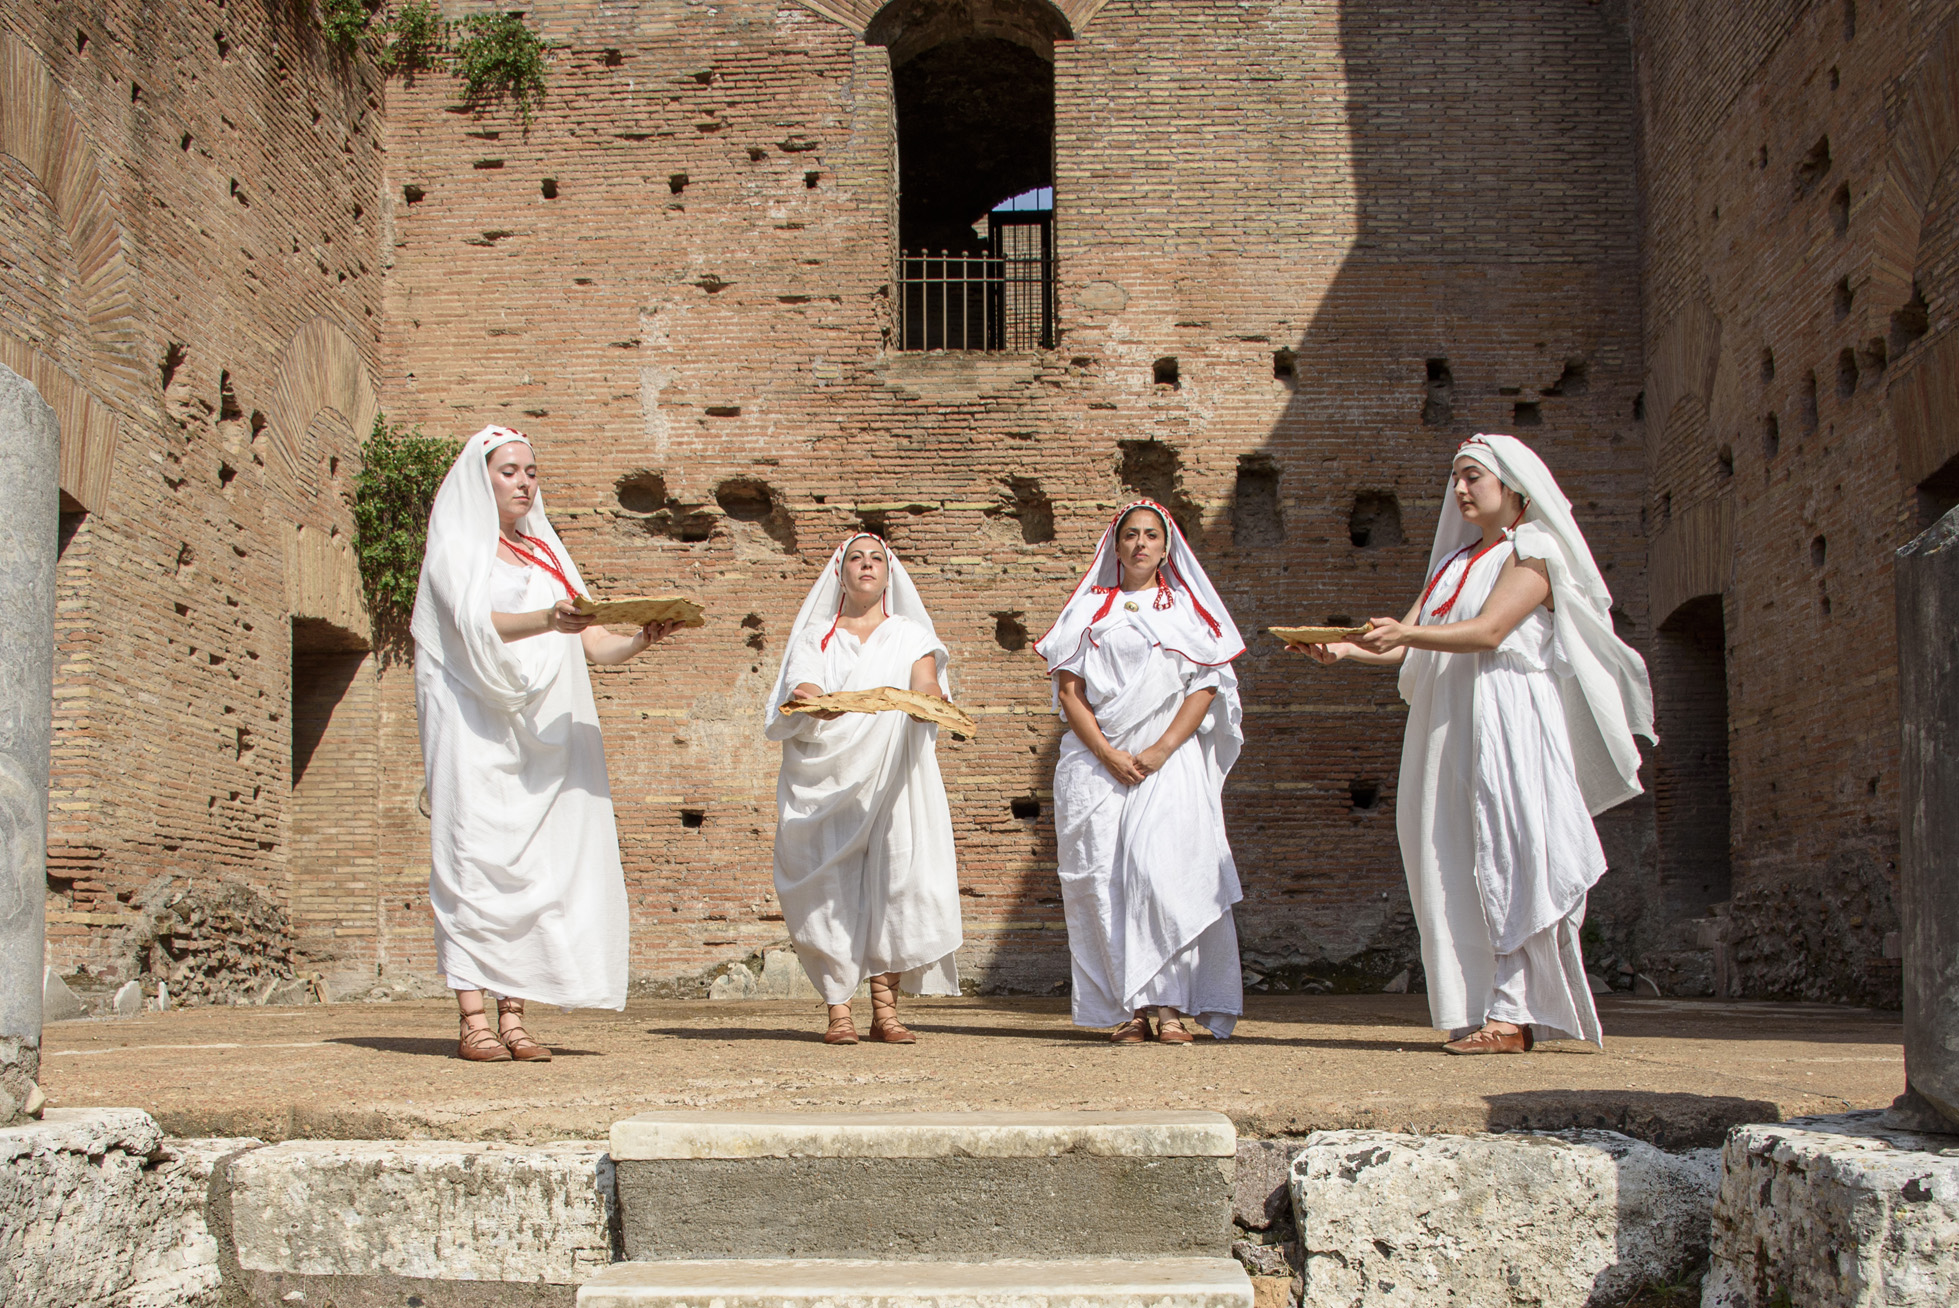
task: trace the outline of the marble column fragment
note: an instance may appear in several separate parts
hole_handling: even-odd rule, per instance
[[[1903,992],[1907,1091],[1893,1112],[1923,1128],[1959,1132],[1959,509],[1955,509],[1896,553],[1896,576],[1901,724]]]
[[[0,365],[0,468],[4,469],[9,493],[0,512],[0,1126],[17,1119],[28,1105],[39,1073],[44,940],[46,817],[51,721],[55,579],[59,523],[59,428],[55,414],[31,382]]]

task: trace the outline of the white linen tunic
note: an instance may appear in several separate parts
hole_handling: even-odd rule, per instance
[[[1243,897],[1223,821],[1221,794],[1225,773],[1216,753],[1221,693],[1199,727],[1156,771],[1133,788],[1116,779],[1072,731],[1063,735],[1054,784],[1059,873],[1072,960],[1072,1010],[1078,1026],[1114,1026],[1145,1006],[1169,1006],[1189,1015],[1221,1037],[1228,1036],[1242,1010],[1242,977],[1232,905]],[[1159,645],[1146,625],[1133,619],[1097,628],[1072,659],[1056,668],[1084,678],[1086,699],[1106,739],[1116,748],[1136,754],[1156,743],[1192,692],[1223,686],[1221,670],[1195,664]]]
[[[828,722],[800,714],[783,742],[774,866],[776,892],[800,961],[827,1004],[845,1004],[869,977],[896,971],[905,992],[928,995],[957,995],[959,990],[955,953],[963,942],[951,816],[935,752],[938,727],[888,710],[877,714],[849,713]],[[820,628],[812,627],[788,654],[784,682],[789,688],[808,682],[827,692],[890,687],[909,690],[911,668],[922,657],[948,658],[943,645],[917,622],[890,615],[864,641],[838,626],[822,649]]]
[[[529,682],[545,688],[518,713],[487,703],[431,657],[417,658],[416,690],[431,815],[431,902],[436,924],[436,964],[453,989],[486,989],[496,994],[571,1007],[624,1008],[627,974],[628,912],[603,746],[580,636],[549,632],[507,643]],[[563,591],[544,570],[497,561],[493,566],[489,591],[491,611],[517,614],[551,606]]]
[[[1404,687],[1409,707],[1397,802],[1397,829],[1421,942],[1433,1026],[1459,1036],[1488,1019],[1534,1024],[1540,1037],[1601,1040],[1578,939],[1588,890],[1606,870],[1605,858],[1578,782],[1559,679],[1570,676],[1551,615],[1543,606],[1533,609],[1494,651],[1462,654],[1409,649]],[[1514,547],[1506,540],[1470,565],[1466,557],[1448,563],[1419,616],[1420,626],[1469,620],[1479,614]],[[1470,573],[1451,612],[1435,619],[1431,606],[1453,592],[1466,566]]]

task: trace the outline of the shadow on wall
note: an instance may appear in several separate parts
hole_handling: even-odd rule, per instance
[[[1340,19],[1355,228],[1341,265],[1300,338],[1272,343],[1273,378],[1289,395],[1261,447],[1240,458],[1229,516],[1208,524],[1203,546],[1250,647],[1240,672],[1254,702],[1308,701],[1312,714],[1248,715],[1246,757],[1272,760],[1291,794],[1227,793],[1228,822],[1249,823],[1296,808],[1305,818],[1269,846],[1299,851],[1290,861],[1247,869],[1242,921],[1255,920],[1257,903],[1302,898],[1349,905],[1371,935],[1349,941],[1353,956],[1404,954],[1383,976],[1416,961],[1393,818],[1403,716],[1389,673],[1350,665],[1324,669],[1284,652],[1262,629],[1272,623],[1341,623],[1405,611],[1420,587],[1449,460],[1460,441],[1477,430],[1518,431],[1541,448],[1579,513],[1622,604],[1632,596],[1645,553],[1637,518],[1645,455],[1631,413],[1639,382],[1638,245],[1630,46],[1623,3],[1498,4],[1450,11],[1451,42],[1435,36],[1436,9],[1408,0],[1343,4]],[[1601,823],[1651,823],[1650,805],[1640,803]],[[1606,843],[1650,861],[1651,840],[1610,838]],[[1335,850],[1323,845],[1346,817],[1347,834]],[[1652,878],[1645,864],[1618,874]]]

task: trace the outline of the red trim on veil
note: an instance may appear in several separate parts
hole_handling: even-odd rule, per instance
[[[843,586],[841,572],[844,554],[855,540],[862,538],[874,539],[887,553],[887,586],[880,598],[880,606],[886,618],[890,617],[889,596],[889,564],[895,557],[895,552],[885,539],[874,532],[859,531],[847,537],[837,550],[838,558],[837,564],[840,592],[837,612],[830,627],[819,643],[819,651],[827,651],[827,645],[837,630],[848,589]]]

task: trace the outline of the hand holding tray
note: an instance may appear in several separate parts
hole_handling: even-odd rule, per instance
[[[892,710],[901,711],[918,721],[936,723],[959,736],[971,738],[977,735],[977,723],[962,710],[934,696],[890,687],[877,687],[867,690],[834,692],[807,699],[791,700],[780,706],[780,713],[836,711],[874,713]]]
[[[1369,628],[1364,625],[1356,627],[1314,626],[1304,627],[1267,627],[1269,631],[1290,646],[1302,646],[1347,641],[1365,633]]]
[[[677,623],[683,627],[700,627],[704,625],[703,609],[694,601],[681,596],[639,597],[594,602],[589,596],[580,595],[574,598],[574,606],[578,612],[591,615],[597,625],[619,628],[639,628],[651,623]]]

